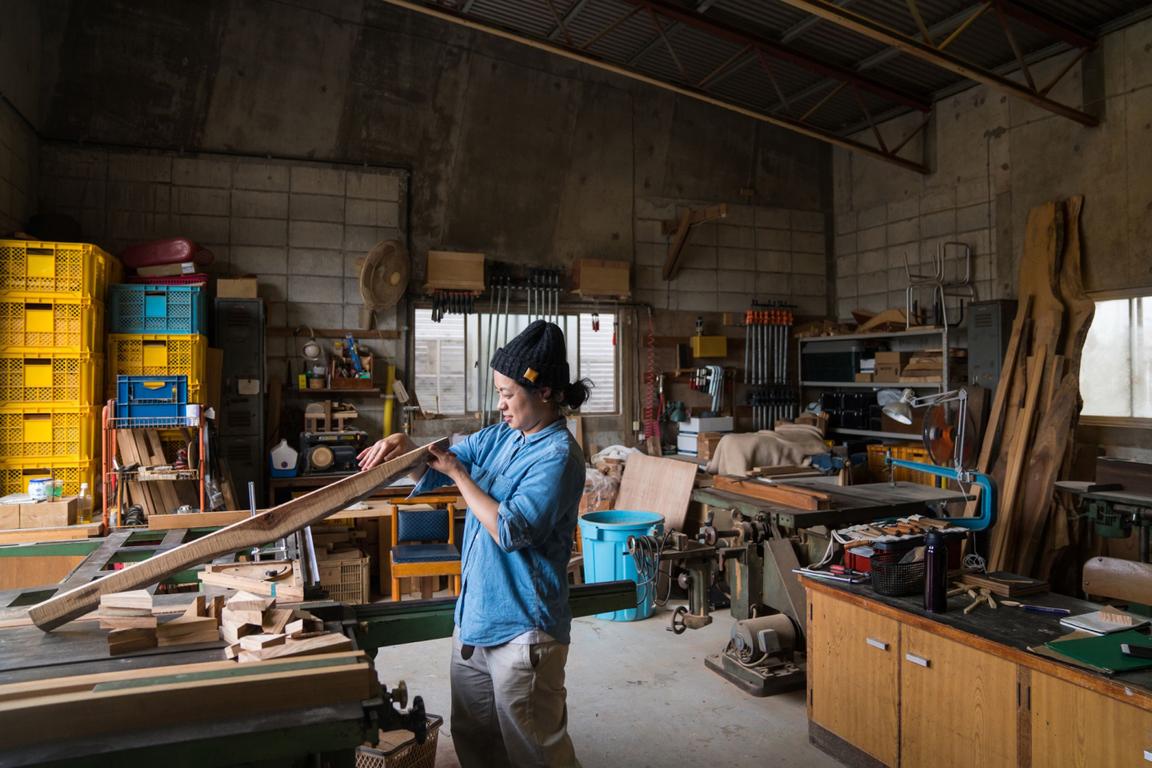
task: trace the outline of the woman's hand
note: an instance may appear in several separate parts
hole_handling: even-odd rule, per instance
[[[416,446],[406,433],[395,433],[378,441],[361,452],[357,457],[361,470],[367,470],[393,458],[415,449]]]
[[[427,463],[428,467],[443,474],[458,483],[460,476],[464,471],[464,467],[454,453],[449,450],[442,449],[435,445],[429,445],[430,455]]]

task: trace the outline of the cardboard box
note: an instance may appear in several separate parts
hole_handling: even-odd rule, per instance
[[[442,290],[485,291],[485,277],[484,272],[485,254],[478,252],[435,251],[429,250],[427,256],[427,277],[425,287],[425,291]]]
[[[681,423],[680,430],[684,432],[700,433],[705,432],[731,432],[734,428],[733,416],[722,416],[720,417],[692,417],[688,421]]]
[[[898,383],[901,373],[901,369],[895,366],[881,365],[878,363],[875,373],[873,376],[873,382],[888,383]]]
[[[253,299],[258,298],[258,280],[254,277],[244,277],[240,278],[218,278],[216,282],[216,292],[217,298],[244,298]]]
[[[20,505],[20,528],[28,528],[61,527],[75,524],[78,511],[78,497],[73,496],[51,501],[47,501]]]
[[[870,383],[874,381],[874,373],[867,373],[857,372],[855,375],[855,382],[860,383]]]
[[[631,296],[630,283],[630,266],[629,262],[588,259],[579,259],[576,264],[573,277],[574,287],[573,292],[583,297],[627,298]]]
[[[878,370],[881,367],[896,367],[902,369],[908,362],[911,358],[911,352],[889,351],[877,351],[875,354],[875,363]]]
[[[21,505],[17,504],[0,504],[0,530],[7,529],[14,529],[20,527],[20,513]]]

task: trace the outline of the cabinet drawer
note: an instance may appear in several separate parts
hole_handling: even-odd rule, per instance
[[[898,732],[898,675],[899,623],[822,594],[809,591],[808,654],[808,678],[810,719],[817,724],[889,766],[897,766]]]
[[[1031,688],[1031,737],[1033,766],[1066,766],[1070,768],[1122,767],[1127,768],[1152,768],[1152,713],[1044,674],[1033,673]]]
[[[1015,664],[963,645],[904,625],[901,630],[900,677],[900,744],[901,766],[907,768],[956,766],[966,768],[1008,768],[1017,764],[1017,669]]]

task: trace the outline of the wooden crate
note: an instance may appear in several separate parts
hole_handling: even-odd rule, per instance
[[[485,290],[484,266],[485,258],[483,253],[473,252],[439,251],[429,250],[427,260],[427,275],[425,291],[444,290],[476,291],[481,292]]]
[[[629,262],[588,259],[579,259],[574,270],[574,293],[584,297],[627,298],[631,296],[630,283],[630,266]]]

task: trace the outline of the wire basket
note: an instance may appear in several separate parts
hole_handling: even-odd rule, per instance
[[[388,738],[397,734],[402,735],[409,732],[381,731],[379,748],[363,746],[357,748],[355,759],[355,768],[434,768],[436,759],[438,732],[443,721],[441,716],[428,714],[427,735],[423,744],[417,744],[415,737],[411,735],[398,743],[396,738]]]
[[[870,561],[871,565],[871,582],[873,590],[879,594],[889,596],[903,596],[923,593],[926,569],[924,560],[905,563],[895,562],[887,562],[882,558],[873,556]]]

